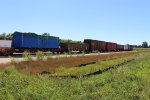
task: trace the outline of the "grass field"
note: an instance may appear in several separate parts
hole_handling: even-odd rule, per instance
[[[127,57],[135,54],[134,52],[130,52],[128,53],[120,53],[104,54],[106,55],[101,54],[88,56],[81,56],[61,57],[58,56],[58,57],[54,59],[52,58],[48,58],[45,60],[40,59],[36,60],[32,60],[32,59],[25,61],[22,62],[12,61],[12,63],[5,65],[0,65],[0,68],[5,68],[7,66],[13,66],[19,71],[22,73],[29,74],[46,73],[56,73],[54,72],[60,69],[65,69],[78,67],[78,68],[83,65],[85,65],[91,63],[96,63],[97,61],[110,59],[119,58]]]
[[[96,63],[89,64],[89,65],[74,67],[63,67],[57,68],[53,73],[43,74],[38,74],[36,71],[36,74],[27,74],[23,72],[13,65],[13,67],[8,67],[0,71],[0,99],[9,100],[14,100],[18,99],[25,100],[49,100],[47,99],[54,100],[150,100],[150,77],[149,79],[150,72],[150,54],[148,48],[147,52],[143,51],[139,53],[135,54],[130,54],[120,55],[108,57],[101,59],[96,59]],[[69,75],[81,76],[87,74],[92,73],[96,71],[102,70],[106,68],[109,69],[101,73],[90,75],[86,77],[70,78],[72,77],[49,77],[52,76],[71,76]],[[112,66],[113,68],[108,68]],[[81,64],[76,64],[79,65]]]

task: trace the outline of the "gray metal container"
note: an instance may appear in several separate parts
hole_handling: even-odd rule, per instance
[[[0,40],[0,48],[11,48],[11,45],[12,41],[10,40]]]

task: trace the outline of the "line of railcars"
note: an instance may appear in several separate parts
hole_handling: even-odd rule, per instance
[[[14,32],[12,39],[13,40],[0,40],[0,55],[10,55],[14,53],[22,53],[25,51],[33,52],[33,53],[38,51],[39,50],[45,52],[49,51],[54,52],[60,53],[81,52],[89,53],[92,52],[103,52],[120,51],[126,51],[133,50],[133,46],[131,45],[121,45],[116,43],[110,42],[101,41],[97,40],[88,39],[84,39],[84,42],[82,43],[61,43],[59,37],[49,36],[44,36],[38,35],[34,33],[30,33]]]

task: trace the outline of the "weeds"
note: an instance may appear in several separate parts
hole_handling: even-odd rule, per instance
[[[108,60],[104,60],[98,61],[96,64],[92,64],[77,68],[77,67],[67,69],[63,70],[60,69],[61,71],[56,72],[58,71],[56,70],[55,74],[52,74],[52,76],[56,76],[54,75],[60,76],[78,76],[76,77],[82,76],[82,77],[86,76],[95,75],[96,73],[100,73],[107,70],[111,68],[114,68],[118,66],[119,65],[126,63],[126,62],[131,60],[135,57],[133,56],[129,57],[121,58],[110,59]],[[59,70],[59,68],[58,69]]]
[[[85,51],[82,51],[82,56],[85,56]]]
[[[11,63],[13,64],[17,62],[15,58],[11,58]]]
[[[45,56],[43,52],[39,51],[37,52],[36,53],[36,58],[39,59],[44,59],[44,55]]]
[[[17,71],[16,72],[16,67],[14,68],[2,70],[0,72],[0,99],[2,100],[6,100],[10,99],[11,100],[15,99],[28,100],[37,100],[35,99],[44,100],[50,100],[48,99],[57,100],[149,100],[150,96],[150,77],[149,79],[150,71],[150,54],[148,53],[144,55],[137,58],[133,61],[124,65],[121,65],[121,67],[107,71],[100,75],[92,75],[94,76],[79,79],[63,78],[56,79],[54,78],[47,78],[46,76],[40,75],[26,75],[22,74]],[[116,59],[108,60],[111,62],[102,61],[96,64],[98,64],[107,65],[119,62],[123,60],[116,60],[119,58],[114,58]],[[43,61],[39,62],[39,60],[37,65],[42,64],[47,65],[48,63]],[[27,60],[26,62],[23,62],[23,64],[28,64]],[[96,67],[91,70],[97,70]],[[63,66],[60,71],[64,70]],[[21,63],[20,65],[22,67],[23,67]],[[34,70],[36,70],[35,67]],[[72,70],[74,69],[69,69]]]
[[[30,52],[26,51],[23,53],[23,58],[26,60],[31,60],[31,57]]]
[[[81,64],[85,64],[85,65],[89,63],[96,62],[99,60],[99,61],[104,60],[106,61],[111,59],[121,58],[124,57],[124,58],[129,56],[136,55],[133,53],[124,53],[116,54],[100,55],[95,55],[85,56],[81,56],[73,57],[75,56],[69,57],[66,55],[66,57],[59,57],[52,59],[54,58],[49,58],[49,57],[45,60],[40,60],[45,57],[44,56],[43,53],[41,58],[41,51],[39,55],[39,58],[41,59],[33,60],[28,60],[20,62],[11,65],[14,66],[15,66],[16,69],[22,72],[27,74],[30,73],[36,74],[41,73],[45,71],[45,72],[49,72],[51,73],[55,72],[58,67],[61,66],[65,67],[66,69],[75,67],[76,68],[80,67]],[[109,56],[109,59],[108,58]]]
[[[49,58],[54,54],[50,51],[46,53],[48,54],[46,56]]]

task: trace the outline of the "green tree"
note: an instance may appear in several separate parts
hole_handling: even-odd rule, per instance
[[[144,48],[148,48],[148,44],[145,40],[142,44],[143,49]]]
[[[60,39],[61,43],[83,43],[80,41],[74,41],[70,39],[61,39],[61,41]]]
[[[12,40],[12,33],[10,33],[6,35],[5,39],[8,40]]]
[[[6,33],[2,33],[1,35],[0,33],[0,38],[1,40],[5,40],[6,38]]]
[[[9,34],[3,33],[1,34],[0,35],[0,40],[11,40],[12,38],[12,33],[7,33]]]
[[[1,33],[0,35],[0,40],[3,40],[4,38]]]
[[[50,36],[50,34],[48,33],[43,33],[42,36]]]

